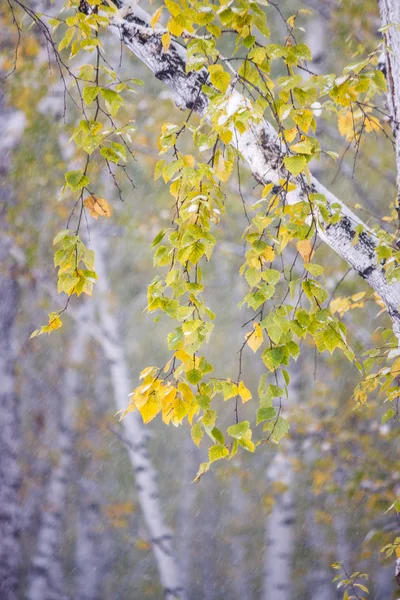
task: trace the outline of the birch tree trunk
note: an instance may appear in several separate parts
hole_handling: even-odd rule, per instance
[[[285,490],[281,493],[277,494],[271,515],[267,518],[265,540],[265,554],[263,600],[291,600],[292,596],[291,584],[292,578],[292,564],[294,537],[295,510],[293,492],[294,475],[290,458],[281,452],[277,454],[268,470],[268,477],[270,482],[279,483],[285,486]]]
[[[20,540],[22,519],[20,500],[21,475],[19,457],[22,440],[22,434],[20,418],[20,402],[16,387],[16,372],[17,356],[15,344],[16,330],[16,322],[20,297],[20,289],[18,281],[18,265],[12,254],[12,242],[7,235],[7,211],[14,203],[12,187],[8,180],[11,162],[11,152],[18,142],[24,126],[24,119],[22,114],[6,106],[4,84],[0,83],[0,90],[0,160],[0,221],[1,225],[0,244],[0,599],[5,600],[16,600],[18,596],[21,555],[21,544]]]
[[[398,199],[400,202],[400,33],[399,29],[400,19],[400,2],[397,0],[378,0],[381,18],[382,27],[386,28],[383,35],[387,46],[386,55],[386,63],[385,72],[388,91],[387,96],[388,106],[391,117],[391,124],[395,140],[398,195]]]
[[[100,597],[102,577],[102,570],[105,562],[101,552],[102,548],[102,537],[101,510],[95,483],[86,478],[82,478],[79,487],[79,511],[77,525],[76,558],[76,565],[77,573],[75,583],[75,593],[74,598],[77,600],[98,600]]]
[[[179,44],[173,41],[168,50],[164,52],[161,39],[164,29],[157,25],[154,29],[150,26],[150,16],[138,6],[125,0],[115,0],[116,6],[121,10],[113,17],[110,28],[120,41],[151,69],[156,78],[167,84],[175,94],[176,102],[180,108],[192,110],[203,116],[207,116],[208,100],[201,87],[208,78],[208,73],[205,69],[195,72],[186,73],[186,50]],[[376,239],[365,224],[340,200],[327,190],[319,181],[312,177],[309,184],[303,183],[287,195],[286,202],[295,203],[305,199],[309,193],[319,193],[325,196],[328,207],[340,206],[341,218],[338,223],[325,225],[321,215],[318,215],[318,235],[325,242],[355,270],[381,296],[392,319],[395,333],[400,340],[400,312],[399,308],[400,282],[389,284],[384,268],[377,259],[376,250]],[[262,184],[272,183],[279,186],[279,181],[289,176],[283,165],[284,148],[273,126],[265,120],[262,124],[250,123],[248,130],[241,135],[235,129],[232,141],[247,162],[255,179]],[[226,109],[232,113],[247,105],[244,97],[234,90],[227,99]],[[361,223],[363,227],[363,235],[358,238],[356,229]],[[352,244],[356,235],[359,242]],[[90,11],[87,5],[83,10]]]
[[[129,456],[133,467],[139,501],[150,538],[159,573],[165,599],[169,600],[183,597],[177,565],[173,551],[172,536],[171,532],[165,524],[160,501],[157,476],[151,461],[148,448],[147,435],[139,414],[135,412],[127,415],[122,421],[124,436],[127,442]],[[132,388],[129,378],[129,373],[122,342],[118,333],[118,323],[108,304],[106,296],[108,292],[107,276],[105,271],[102,245],[103,241],[92,231],[92,246],[96,254],[96,270],[99,276],[99,280],[96,287],[101,328],[97,337],[109,363],[116,406],[118,410],[125,410],[129,401],[128,397]]]
[[[265,550],[263,600],[292,600],[292,575],[295,535],[294,527],[295,520],[294,486],[295,476],[292,464],[294,451],[293,444],[290,439],[280,444],[280,450],[276,454],[267,470],[267,485],[275,487],[283,486],[283,490],[275,494],[275,501],[270,516],[266,519],[265,532]],[[288,406],[294,406],[298,404],[299,387],[300,383],[299,376],[300,369],[298,365],[294,365],[291,371],[291,382],[289,390]]]
[[[193,443],[189,435],[186,435],[183,450],[183,488],[180,495],[179,528],[179,561],[181,572],[182,585],[184,592],[184,600],[191,600],[192,596],[192,584],[194,567],[193,554],[193,548],[196,542],[195,519],[196,508],[197,488],[192,482],[200,462],[199,453]]]
[[[57,436],[58,464],[53,468],[50,478],[46,495],[46,502],[42,515],[42,520],[38,537],[37,547],[33,557],[29,576],[26,596],[27,600],[65,600],[68,596],[62,570],[60,553],[64,534],[63,527],[63,521],[65,514],[68,486],[73,463],[74,427],[76,407],[80,392],[80,375],[79,368],[83,363],[85,355],[86,331],[78,326],[72,342],[69,358],[69,365],[66,371],[64,381],[64,393],[61,399],[62,416]]]
[[[234,597],[243,600],[250,600],[252,594],[246,566],[246,553],[247,523],[248,506],[246,496],[242,488],[240,478],[235,475],[232,480],[231,497],[232,515],[233,519],[232,552],[232,586],[234,593]]]
[[[6,247],[3,236],[0,242],[0,260],[2,264],[0,275],[0,409],[0,566],[0,597],[5,600],[14,600],[18,599],[19,574],[21,555],[20,537],[22,517],[20,507],[20,495],[21,475],[19,463],[19,455],[21,444],[20,402],[16,391],[15,376],[16,358],[14,348],[15,324],[18,308],[20,291],[14,270],[7,267]],[[0,187],[0,202],[2,199],[3,192]]]
[[[307,531],[313,559],[308,570],[308,584],[309,596],[311,600],[317,599],[320,600],[333,600],[335,596],[334,589],[332,582],[333,577],[329,567],[328,556],[326,550],[329,546],[329,541],[323,530],[321,524],[317,523],[315,505],[308,510],[306,515]]]
[[[398,196],[397,209],[399,220],[397,246],[400,247],[400,4],[399,0],[378,0],[382,26],[385,27],[384,36],[387,47],[386,52],[386,78],[388,90],[387,98],[389,110],[391,115],[391,124],[395,140]],[[398,583],[400,586],[400,557],[396,559],[395,576]]]

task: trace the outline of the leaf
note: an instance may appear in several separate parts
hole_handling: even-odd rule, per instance
[[[65,179],[67,184],[73,191],[77,191],[88,185],[90,182],[89,178],[85,175],[82,170],[72,170],[65,173]]]
[[[399,356],[393,363],[391,367],[391,375],[395,378],[400,376],[400,357]]]
[[[240,381],[239,385],[238,386],[238,392],[242,399],[243,404],[252,399],[252,395],[249,389],[244,385],[243,381]]]
[[[82,96],[84,101],[86,105],[90,105],[97,97],[100,89],[98,86],[86,86],[82,91]]]
[[[163,8],[162,6],[158,8],[152,17],[150,23],[152,28],[154,29],[160,18],[162,13]]]
[[[382,417],[382,424],[385,424],[387,421],[395,416],[395,412],[393,408],[392,408],[387,411],[386,411]]]
[[[118,164],[121,158],[120,154],[113,148],[112,148],[104,146],[100,149],[100,153],[105,159],[110,161],[116,164]]]
[[[202,378],[202,374],[200,370],[194,368],[190,370],[189,370],[186,375],[188,380],[190,384],[195,385],[196,385],[200,382]]]
[[[197,423],[192,426],[191,431],[191,436],[193,441],[196,445],[198,448],[200,445],[200,443],[204,435],[204,432],[201,423]]]
[[[311,240],[305,239],[307,240],[302,240],[297,242],[296,246],[297,250],[305,262],[309,262],[311,259],[314,253],[312,245],[310,241]]]
[[[97,220],[99,216],[102,216],[108,218],[111,216],[111,209],[107,201],[103,198],[99,198],[95,196],[91,195],[85,198],[84,203],[85,206],[88,210],[91,216]]]
[[[42,327],[38,330],[33,331],[31,335],[30,334],[30,339],[36,337],[41,334],[46,333],[50,334],[53,331],[62,327],[62,322],[59,313],[53,312],[48,315],[49,319],[48,321],[48,325]]]
[[[231,437],[238,438],[238,439],[244,437],[248,431],[250,427],[250,425],[249,421],[243,421],[232,426],[228,427],[227,432]]]
[[[277,443],[285,436],[286,436],[289,430],[289,425],[287,421],[282,417],[278,417],[278,419],[274,421],[270,421],[265,424],[263,430],[271,432],[270,439],[276,443]]]
[[[229,452],[227,448],[221,444],[214,444],[216,445],[210,447],[208,453],[208,455],[210,463],[224,458],[229,455]]]
[[[252,350],[255,354],[263,342],[263,333],[261,328],[258,323],[254,323],[254,328],[253,332],[246,333],[247,344]]]
[[[296,176],[300,174],[305,168],[307,164],[307,159],[303,156],[300,155],[298,156],[285,157],[284,164],[287,169],[292,175]]]
[[[320,265],[313,263],[306,263],[304,266],[305,269],[311,273],[314,277],[318,277],[324,273],[324,268]],[[364,295],[365,292],[361,293]]]
[[[171,42],[171,37],[169,33],[170,32],[167,32],[163,34],[161,39],[163,48],[163,52],[166,53],[168,50],[170,46]]]
[[[264,408],[259,408],[257,411],[256,422],[257,426],[261,422],[273,419],[276,417],[276,410],[272,407],[266,407]]]
[[[210,80],[213,86],[222,93],[224,93],[227,91],[230,81],[230,77],[228,73],[226,73],[221,65],[212,65],[208,67],[210,75]]]
[[[58,232],[53,241],[53,245],[57,245],[60,242],[66,237],[74,236],[73,232],[71,230],[67,229],[59,232]]]
[[[140,413],[145,424],[149,422],[154,419],[161,410],[161,405],[155,393],[151,393],[148,397],[148,400],[140,407],[138,409]]]
[[[194,477],[193,482],[199,482],[202,475],[206,473],[209,470],[210,466],[210,462],[205,462],[207,463],[201,463],[195,478]]]

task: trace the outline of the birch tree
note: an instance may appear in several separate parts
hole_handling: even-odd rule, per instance
[[[109,63],[107,31],[112,33],[123,51],[128,50],[150,69],[155,79],[169,87],[178,107],[187,113],[182,120],[174,114],[162,127],[157,146],[161,156],[154,174],[170,187],[173,223],[154,238],[156,277],[149,283],[147,312],[167,315],[176,323],[167,340],[170,359],[164,366],[151,365],[140,373],[140,384],[130,393],[126,364],[112,336],[115,329],[111,314],[102,309],[104,347],[109,354],[117,399],[125,398],[126,424],[140,417],[146,424],[159,415],[167,426],[189,421],[193,440],[198,446],[207,440],[208,460],[200,465],[197,482],[217,460],[232,458],[239,451],[253,452],[264,443],[278,443],[289,431],[284,399],[290,380],[290,363],[298,359],[303,339],[312,342],[318,352],[341,352],[358,370],[361,376],[353,394],[356,407],[364,407],[370,394],[380,393],[391,405],[383,420],[397,419],[399,391],[400,285],[398,234],[398,205],[387,198],[385,222],[390,229],[364,223],[350,207],[352,198],[339,198],[312,176],[310,165],[315,158],[337,159],[336,154],[323,146],[315,133],[319,115],[334,114],[340,133],[357,153],[366,134],[383,135],[398,150],[395,83],[386,80],[378,65],[384,43],[378,38],[375,49],[345,67],[342,73],[310,74],[311,51],[300,39],[305,11],[286,17],[277,3],[237,1],[233,4],[208,5],[166,0],[152,14],[125,0],[106,3],[70,0],[68,16],[47,20],[18,1],[18,10],[25,11],[41,30],[58,59],[61,73],[73,84],[67,91],[82,119],[70,132],[82,159],[81,168],[66,172],[62,198],[72,206],[68,226],[54,238],[58,291],[66,295],[64,309],[50,313],[48,324],[34,332],[35,336],[60,328],[72,296],[91,295],[95,284],[100,292],[104,273],[96,270],[92,243],[84,244],[80,232],[85,219],[111,218],[112,207],[96,188],[100,168],[107,169],[120,192],[119,176],[128,175],[133,126],[123,113],[129,111],[131,91],[137,93],[139,82],[132,78],[123,81]],[[211,376],[213,365],[208,361],[205,347],[213,332],[215,314],[205,302],[208,266],[229,204],[224,187],[238,162],[245,163],[260,189],[256,202],[250,207],[239,190],[243,205],[246,252],[240,272],[250,287],[241,304],[248,311],[235,379],[228,372]],[[370,287],[360,282],[360,292],[347,299],[345,310],[358,306],[367,311],[366,300],[375,302],[391,319],[390,329],[382,318],[381,346],[371,349],[364,360],[350,346],[345,326],[339,315],[343,306],[329,305],[324,275],[331,254],[317,253],[318,238]],[[254,399],[243,368],[243,358],[249,350],[260,356],[268,374],[261,377],[252,418],[245,419],[242,405]],[[397,74],[397,38],[391,20],[399,17],[395,2],[379,2],[388,46],[386,72]],[[285,28],[284,39],[271,39],[268,24],[272,10],[277,12]],[[171,554],[152,536],[160,565]],[[395,138],[387,125],[382,97],[386,91]],[[135,462],[143,469],[147,490],[153,485],[150,466]],[[174,576],[172,583],[162,582],[167,594],[181,593]],[[148,503],[154,510],[157,533],[164,531],[156,503]],[[95,58],[75,68],[75,59],[92,52]],[[287,247],[296,250],[296,259],[288,261]],[[387,551],[397,553],[397,541]],[[134,436],[141,440],[142,433],[136,429]],[[133,448],[132,462],[139,460]]]
[[[22,518],[20,493],[21,477],[19,454],[22,442],[22,434],[20,418],[20,401],[17,390],[16,383],[17,350],[15,336],[21,290],[18,278],[18,272],[21,267],[21,257],[13,238],[13,233],[7,224],[9,211],[15,204],[12,187],[9,180],[12,152],[18,143],[24,124],[23,114],[7,106],[3,79],[0,85],[0,127],[4,133],[0,141],[0,200],[1,204],[0,215],[1,224],[0,259],[2,266],[0,273],[0,401],[1,411],[0,434],[0,451],[2,458],[0,462],[0,533],[1,537],[0,560],[0,595],[6,600],[17,599],[20,583],[21,553],[20,539]],[[4,78],[4,72],[0,69],[0,75]]]
[[[123,436],[133,468],[139,500],[155,558],[165,598],[179,598],[183,595],[177,565],[175,560],[172,539],[172,533],[165,523],[162,511],[156,473],[151,461],[148,446],[148,435],[143,426],[138,414],[133,414],[122,420]],[[107,296],[109,292],[103,260],[104,246],[104,241],[95,236],[93,240],[93,245],[96,249],[97,255],[97,269],[103,276],[99,283],[100,293],[98,300],[100,327],[97,338],[109,363],[116,407],[120,411],[124,411],[126,407],[126,399],[130,392],[129,373],[121,342],[118,335],[118,325],[117,321],[108,305]]]
[[[87,337],[84,329],[78,329],[70,353],[70,363],[65,373],[64,396],[62,400],[62,415],[57,436],[57,463],[54,467],[49,479],[44,508],[42,514],[36,550],[33,556],[29,577],[26,596],[28,600],[63,600],[69,597],[63,570],[61,555],[64,533],[64,523],[68,489],[73,461],[76,413],[81,387],[81,375],[80,371],[85,355],[85,345]]]

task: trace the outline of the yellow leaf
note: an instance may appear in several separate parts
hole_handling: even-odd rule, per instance
[[[162,13],[163,8],[162,6],[158,8],[151,19],[151,27],[154,29],[160,18]]]
[[[154,419],[161,410],[161,406],[158,398],[155,393],[151,393],[148,398],[147,402],[138,409],[142,417],[145,424],[149,422]]]
[[[367,132],[378,131],[382,129],[382,125],[381,125],[379,120],[375,117],[370,115],[369,114],[365,121],[365,129]]]
[[[167,25],[167,28],[170,33],[171,34],[177,37],[180,37],[183,32],[184,28],[176,19],[172,18],[170,18]]]
[[[394,362],[391,367],[391,375],[395,378],[400,376],[400,357],[394,361]]]
[[[182,157],[183,159],[184,165],[187,166],[194,168],[195,164],[195,159],[193,155],[186,155]]]
[[[258,349],[259,349],[263,342],[263,335],[262,330],[259,324],[255,322],[253,332],[250,332],[246,334],[247,343],[254,353],[256,353]]]
[[[178,384],[178,389],[182,396],[184,400],[191,404],[195,399],[193,392],[189,385],[183,382],[182,382]]]
[[[367,293],[364,291],[353,295],[351,298],[353,302],[357,302],[362,299],[365,295]]]
[[[350,141],[354,135],[354,128],[353,117],[351,111],[348,111],[339,115],[338,120],[338,126],[340,134],[348,140]]]
[[[298,131],[296,127],[294,127],[284,131],[285,140],[289,143],[291,143],[296,137]]]
[[[91,216],[97,220],[99,216],[103,216],[109,218],[111,215],[111,209],[107,201],[103,198],[99,198],[95,196],[91,195],[85,198],[84,203],[85,207],[87,208]]]
[[[309,262],[311,259],[314,253],[310,240],[302,240],[297,242],[296,247],[299,253],[305,262]]]
[[[243,381],[240,381],[238,388],[238,392],[242,399],[243,404],[252,399],[252,395],[249,389],[244,385]]]
[[[168,50],[170,46],[171,42],[171,37],[169,33],[167,32],[163,34],[161,39],[164,53],[166,53]]]
[[[264,259],[265,262],[272,262],[274,259],[275,253],[274,255],[274,250],[271,246],[267,246],[264,250],[260,256],[260,257]]]
[[[189,408],[188,404],[181,396],[177,396],[173,403],[173,413],[172,420],[174,424],[180,424],[184,418],[188,414]]]

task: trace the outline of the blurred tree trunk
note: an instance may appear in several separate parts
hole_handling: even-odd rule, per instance
[[[321,523],[318,523],[315,506],[312,506],[306,513],[306,529],[308,536],[308,541],[311,548],[312,561],[308,570],[308,585],[307,587],[310,599],[327,600],[333,600],[335,596],[334,589],[334,585],[332,582],[333,576],[329,566],[328,555],[326,551],[329,547],[329,541],[326,536]]]
[[[148,446],[147,435],[139,413],[135,412],[127,415],[122,421],[122,425],[130,459],[133,466],[139,500],[150,538],[159,573],[165,600],[170,600],[182,597],[182,589],[175,557],[173,552],[172,533],[165,524],[160,502],[157,475],[151,462]],[[118,323],[109,306],[106,297],[109,292],[103,255],[105,239],[101,239],[92,231],[92,246],[96,254],[96,269],[100,279],[96,285],[100,324],[101,328],[97,336],[109,363],[114,394],[117,409],[122,411],[127,407],[132,387],[130,383],[128,367],[124,352],[123,345],[118,333]]]
[[[183,450],[183,477],[182,490],[180,496],[180,504],[178,526],[179,524],[179,563],[181,571],[182,586],[184,591],[184,600],[190,600],[193,598],[192,591],[192,586],[194,571],[193,548],[196,543],[195,520],[197,490],[197,486],[191,482],[195,475],[200,462],[197,450],[191,439],[190,435],[186,435]]]
[[[290,457],[278,452],[268,470],[268,484],[275,487],[282,486],[282,491],[277,493],[271,514],[267,519],[265,537],[265,560],[263,600],[289,600],[293,598],[291,589],[294,536],[295,510],[293,492],[294,475]]]
[[[233,522],[231,526],[233,527],[232,543],[232,587],[234,594],[234,598],[240,598],[240,600],[250,600],[251,596],[251,586],[248,577],[246,557],[247,521],[248,509],[246,496],[242,488],[241,480],[238,475],[234,475],[232,481],[231,496],[232,514]]]
[[[295,538],[295,507],[293,490],[295,477],[293,469],[294,450],[292,441],[288,440],[280,443],[280,447],[267,470],[267,486],[272,488],[275,498],[271,514],[267,518],[265,528],[265,551],[264,574],[263,600],[292,600],[292,584],[293,578],[292,574]],[[300,368],[298,364],[293,364],[291,370],[291,381],[289,389],[288,406],[296,406],[299,402]]]
[[[76,556],[76,565],[77,573],[75,583],[75,593],[74,598],[77,600],[98,600],[100,596],[103,572],[103,568],[105,563],[102,553],[102,538],[104,533],[101,521],[101,507],[95,482],[87,478],[82,478],[79,485],[79,511],[77,525]]]
[[[16,325],[20,296],[20,289],[18,281],[18,262],[13,255],[13,243],[7,234],[7,210],[14,205],[12,186],[7,182],[10,172],[11,152],[18,143],[24,120],[21,114],[7,107],[3,81],[0,85],[0,130],[2,134],[0,138],[0,221],[1,225],[0,246],[0,420],[0,599],[5,600],[17,600],[20,580],[21,548],[20,540],[22,519],[20,500],[21,474],[19,460],[22,438],[20,414],[20,402],[16,387],[16,366],[17,362],[16,341]]]
[[[33,558],[29,576],[26,596],[28,600],[65,600],[68,596],[61,563],[61,550],[64,536],[63,523],[65,516],[68,486],[73,465],[74,429],[76,408],[79,396],[81,379],[79,368],[84,361],[85,353],[86,332],[82,327],[77,327],[73,338],[69,356],[69,364],[64,376],[64,392],[60,399],[62,404],[60,408],[61,416],[57,439],[58,461],[51,473],[46,494],[46,503],[43,509],[41,525],[39,530],[37,546]]]
[[[201,573],[203,588],[201,598],[204,600],[218,600],[220,596],[220,591],[218,587],[217,576],[219,571],[218,567],[217,542],[223,528],[221,523],[223,516],[219,511],[221,510],[217,498],[217,493],[218,483],[216,480],[215,472],[211,472],[208,477],[207,484],[207,488],[203,488],[199,525],[201,526],[201,532],[199,538],[199,542],[201,550],[200,558],[201,566]],[[222,593],[222,597],[227,596]]]

